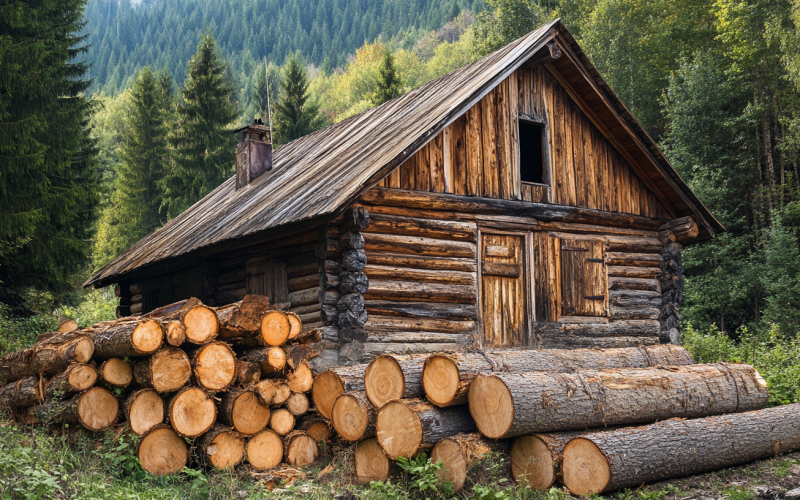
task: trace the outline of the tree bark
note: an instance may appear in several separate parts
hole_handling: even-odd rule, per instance
[[[161,347],[164,335],[162,327],[158,321],[150,319],[133,322],[126,322],[119,324],[113,324],[92,333],[88,336],[94,343],[94,357],[101,359],[132,357],[139,357],[152,354]]]
[[[422,382],[422,373],[427,354],[396,355],[383,355],[376,358],[368,365],[364,375],[364,386],[370,400],[378,408],[393,400],[425,397]]]
[[[331,420],[333,406],[337,398],[342,394],[351,392],[364,390],[364,374],[368,365],[366,364],[361,364],[352,366],[333,368],[326,371],[317,376],[313,383],[312,392],[312,398],[316,407],[325,419]]]
[[[231,339],[253,334],[259,331],[261,319],[266,312],[269,306],[269,298],[264,296],[256,295],[247,295],[243,300],[238,302],[217,308],[216,313],[219,324],[219,337],[223,339]]]
[[[6,385],[0,388],[0,405],[5,406],[11,409],[20,409],[30,407],[39,404],[44,400],[43,396],[45,380],[39,377],[33,376],[24,378]]]
[[[675,417],[691,418],[759,409],[765,404],[768,396],[766,383],[751,365],[719,363],[708,365],[607,370],[582,370],[576,374],[537,372],[481,374],[472,381],[468,394],[469,409],[481,433],[488,438],[514,437],[529,433],[560,431],[615,425],[645,423]]]
[[[98,378],[98,372],[93,366],[83,363],[76,363],[71,365],[65,370],[55,376],[47,383],[45,391],[44,399],[62,399],[73,396],[74,394],[85,391],[94,386]]]
[[[245,361],[239,358],[236,362],[236,384],[242,387],[249,388],[254,386],[261,380],[261,369],[258,364]]]
[[[226,426],[219,424],[215,424],[210,431],[205,434],[198,440],[198,444],[201,460],[206,464],[218,469],[225,469],[232,468],[241,463],[244,457],[244,451],[245,439],[237,432]]]
[[[271,347],[267,348],[255,348],[246,350],[240,359],[251,363],[255,363],[259,365],[261,373],[264,377],[279,377],[285,375],[286,361],[286,356],[284,350],[279,347]]]
[[[41,420],[48,423],[69,424],[79,424],[90,431],[100,431],[116,423],[119,415],[119,403],[116,397],[107,389],[100,387],[94,387],[66,401],[62,401],[55,399],[47,401],[35,409],[36,416]]]
[[[731,467],[759,459],[765,459],[800,449],[800,403],[763,410],[691,420],[674,419],[642,427],[621,429],[613,431],[586,434],[569,442],[563,450],[563,483],[576,495],[597,494],[640,485],[647,482]]]
[[[91,359],[94,351],[94,344],[90,339],[82,336],[73,336],[61,343],[45,343],[37,344],[30,348],[10,354],[0,360],[0,383],[5,384],[26,377],[43,375],[48,376],[53,375],[63,370],[73,363],[86,363]]]
[[[375,427],[377,419],[377,409],[370,401],[365,391],[358,391],[340,395],[335,402],[332,413],[332,423],[338,434],[345,440],[351,442],[357,442],[375,436]]]

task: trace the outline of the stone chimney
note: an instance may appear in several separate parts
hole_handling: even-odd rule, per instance
[[[252,124],[233,131],[238,134],[238,141],[236,147],[236,190],[243,188],[266,172],[272,169],[272,149],[270,128],[259,119],[255,119]]]

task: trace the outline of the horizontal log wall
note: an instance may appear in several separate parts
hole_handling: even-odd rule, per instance
[[[519,69],[385,178],[378,185],[383,187],[560,204],[635,214],[658,218],[669,218],[669,213],[631,168],[627,161],[603,135],[544,66],[533,68]],[[549,186],[520,182],[517,149],[517,118],[521,117],[544,124],[550,167]]]

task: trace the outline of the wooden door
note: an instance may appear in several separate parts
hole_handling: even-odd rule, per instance
[[[604,242],[600,241],[569,239],[560,239],[561,245],[560,249],[561,261],[562,316],[606,316],[606,305],[607,284],[604,254]]]
[[[527,308],[525,280],[525,239],[524,235],[489,234],[483,233],[481,240],[481,267],[482,285],[481,292],[483,335],[483,345],[499,347],[522,346],[527,345],[527,328],[526,324]]]

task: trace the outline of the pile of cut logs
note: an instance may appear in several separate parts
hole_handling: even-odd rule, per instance
[[[356,442],[355,470],[360,481],[385,480],[393,460],[429,450],[432,460],[443,462],[442,476],[453,482],[456,491],[463,486],[471,463],[493,451],[510,451],[512,476],[520,483],[546,491],[558,480],[576,495],[606,492],[647,482],[723,468],[800,449],[800,404],[763,409],[768,398],[767,385],[752,365],[723,363],[696,365],[688,351],[677,345],[663,345],[636,348],[553,350],[503,350],[378,357],[368,364],[330,369],[316,377],[311,393],[320,415],[329,420],[342,440]]]
[[[311,410],[306,394],[312,387],[313,373],[305,361],[316,354],[312,343],[319,341],[316,330],[304,332],[298,316],[271,308],[267,297],[251,295],[236,303],[218,308],[205,307],[198,299],[185,300],[142,315],[104,322],[80,330],[74,321],[63,322],[58,332],[40,334],[34,346],[0,359],[0,404],[29,424],[78,424],[93,432],[119,425],[140,437],[138,452],[143,469],[158,476],[181,471],[191,460],[201,466],[232,467],[246,459],[255,469],[271,469],[284,461],[296,467],[314,463],[319,452],[317,442],[330,436],[329,426]]]

